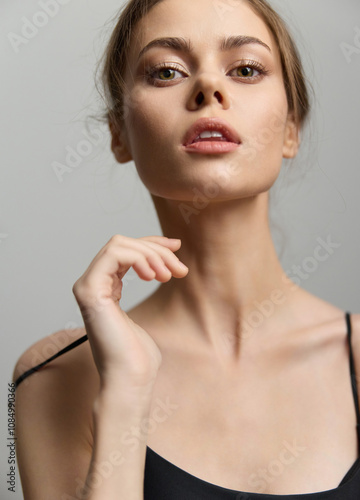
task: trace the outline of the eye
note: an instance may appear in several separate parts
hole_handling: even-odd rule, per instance
[[[236,69],[237,75],[237,76],[244,77],[253,77],[255,72],[257,71],[256,69],[249,66],[244,66],[246,67],[240,67]]]
[[[166,82],[173,83],[179,80],[181,81],[189,76],[182,67],[171,63],[163,63],[146,69],[145,76],[147,82],[155,86],[162,86],[166,85]],[[269,73],[262,64],[256,61],[241,61],[239,64],[227,73],[229,76],[251,82],[256,81],[263,76],[269,74]]]
[[[269,73],[262,64],[255,61],[247,61],[237,66],[232,70],[229,73],[230,76],[241,78],[247,80],[256,80],[260,77]]]
[[[182,76],[180,72],[170,68],[166,68],[159,71],[157,71],[157,73],[159,77],[159,79],[165,81],[174,80],[177,74],[181,76]]]
[[[187,76],[187,75],[183,69],[177,66],[169,64],[165,64],[158,65],[150,68],[146,70],[146,78],[148,82],[154,85],[161,85],[167,82],[172,82],[177,80],[181,80],[183,78]]]

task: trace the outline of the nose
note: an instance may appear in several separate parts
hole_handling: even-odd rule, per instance
[[[205,106],[215,104],[219,105],[224,109],[228,109],[230,106],[230,99],[225,84],[219,75],[209,72],[207,73],[203,73],[197,78],[188,101],[188,110],[195,110]]]

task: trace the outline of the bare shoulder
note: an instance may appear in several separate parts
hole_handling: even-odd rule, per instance
[[[59,492],[74,494],[79,480],[86,477],[92,453],[93,439],[93,404],[99,389],[99,378],[88,341],[80,345],[46,364],[38,371],[25,378],[17,387],[15,407],[17,459],[23,488],[24,498],[41,500],[47,498],[59,498]],[[13,377],[14,381],[27,370],[44,361],[63,348],[82,337],[86,333],[84,329],[59,331],[41,339],[27,349],[20,357],[15,366]],[[38,474],[46,463],[46,474]]]
[[[60,330],[45,337],[39,340],[26,349],[19,358],[14,368],[13,377],[14,381],[21,375],[28,370],[48,359],[72,343],[78,340],[87,333],[84,328],[78,328],[74,329]],[[33,379],[46,374],[54,374],[61,371],[61,375],[66,377],[76,373],[85,369],[95,373],[96,369],[92,356],[90,347],[88,341],[67,352],[45,365],[41,369],[24,380],[21,384],[28,385]],[[77,380],[80,384],[84,377],[80,375]]]
[[[17,388],[16,392],[23,402],[32,397],[37,396],[45,401],[53,401],[62,399],[71,405],[73,415],[76,409],[83,408],[86,403],[91,404],[99,391],[99,376],[93,359],[89,342],[86,341],[51,361],[24,379]],[[23,373],[46,360],[86,334],[85,328],[76,328],[78,329],[61,330],[44,337],[26,349],[17,362],[13,374],[14,381]]]

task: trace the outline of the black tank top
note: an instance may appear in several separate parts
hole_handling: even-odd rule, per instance
[[[173,464],[147,446],[146,453],[144,481],[144,500],[360,500],[360,457],[358,457],[340,483],[338,487],[320,492],[301,494],[277,495],[239,491],[222,487],[198,478]],[[350,380],[354,400],[357,423],[358,454],[360,450],[360,414],[355,370],[351,342],[351,329],[350,312],[345,313],[349,351]],[[52,360],[87,340],[87,334],[42,363],[27,371],[15,381],[15,388],[27,377]]]

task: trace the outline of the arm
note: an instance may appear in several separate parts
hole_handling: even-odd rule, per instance
[[[16,404],[18,459],[25,500],[85,500],[142,500],[146,446],[146,435],[130,447],[125,436],[149,415],[153,388],[161,362],[161,352],[152,338],[145,330],[131,320],[119,305],[122,294],[122,279],[131,266],[141,279],[165,282],[173,277],[184,277],[188,270],[173,253],[180,247],[181,241],[156,236],[134,239],[116,235],[97,254],[85,272],[73,285],[73,292],[80,308],[89,342],[53,361],[28,378],[18,387]],[[19,367],[28,365],[25,352],[14,372],[19,376]],[[91,360],[91,368],[84,363],[85,358]]]
[[[143,500],[143,490],[146,448],[146,435],[142,433],[135,439],[132,435],[131,442],[126,439],[133,427],[143,427],[143,421],[149,416],[150,408],[150,398],[144,394],[142,407],[133,404],[129,398],[125,400],[113,390],[109,389],[108,393],[102,392],[97,399],[94,406],[95,442],[90,468],[87,478],[88,485],[94,484],[89,500],[136,500]]]
[[[100,390],[100,380],[92,358],[90,346],[86,343],[32,375],[19,385],[16,392],[16,413],[17,459],[25,500],[78,500],[117,499],[142,500],[146,447],[146,439],[142,432],[143,440],[121,441],[132,427],[141,425],[142,420],[148,416],[151,397],[150,391],[129,392],[130,385],[123,383],[124,390],[119,391],[119,385]],[[41,340],[22,355],[14,372],[14,380],[20,371],[31,367],[35,354],[47,352],[56,339],[63,341],[68,332],[58,332]],[[68,343],[75,339],[69,336]]]
[[[16,450],[18,466],[25,500],[42,500],[49,499],[60,500],[72,497],[76,499],[77,478],[84,480],[88,470],[92,451],[93,437],[91,408],[92,402],[99,387],[99,383],[96,371],[91,367],[88,346],[83,345],[59,358],[24,380],[17,388],[15,412],[16,422]],[[15,368],[13,378],[17,378],[20,374],[36,364],[34,360],[45,360],[48,352],[54,352],[54,346],[72,342],[69,332],[60,332],[42,339],[22,354]],[[85,387],[83,382],[84,378],[89,382]]]

